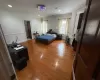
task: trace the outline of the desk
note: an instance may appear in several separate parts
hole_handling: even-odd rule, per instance
[[[12,61],[16,69],[17,68],[19,70],[21,70],[25,67],[27,66],[27,60],[29,60],[28,52],[26,47],[24,46],[20,46],[22,45],[14,47],[11,43],[9,46],[8,44],[8,49],[11,56]],[[20,48],[21,47],[23,48]],[[18,48],[20,49],[17,49]]]
[[[26,47],[21,45],[19,46],[24,48],[22,48],[17,50],[15,48],[17,47],[12,47],[12,44],[8,45],[8,48],[10,48],[9,51],[10,53],[12,51],[17,54],[21,57],[25,57],[28,61],[29,60],[28,51]],[[19,44],[18,43],[18,45],[19,45]]]

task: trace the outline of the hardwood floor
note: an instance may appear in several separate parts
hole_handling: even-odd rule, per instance
[[[55,41],[48,45],[40,44],[42,43],[37,43],[33,40],[29,40],[31,41],[28,41],[22,44],[28,47],[29,56],[30,60],[29,59],[27,67],[20,71],[15,72],[17,73],[18,80],[70,80],[72,70],[73,58],[73,54],[74,52],[71,47],[66,45],[64,42],[65,41],[59,40],[61,41]]]

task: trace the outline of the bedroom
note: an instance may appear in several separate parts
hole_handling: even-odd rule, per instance
[[[0,0],[0,30],[2,27],[2,31],[4,35],[7,45],[16,42],[19,44],[24,46],[28,49],[28,53],[29,59],[27,62],[27,66],[23,69],[19,71],[19,70],[14,69],[16,77],[19,80],[49,80],[47,79],[54,80],[59,80],[64,79],[70,80],[73,62],[74,56],[73,58],[74,52],[72,45],[75,36],[73,35],[77,33],[77,28],[81,12],[82,13],[84,13],[86,1],[84,0],[58,0],[60,1],[52,0],[41,0],[43,1],[37,0],[28,0],[30,1],[24,0],[14,0],[16,1],[10,0]],[[40,7],[40,8],[37,7],[38,3]],[[41,7],[42,5],[42,9]],[[66,65],[65,63],[66,61]]]

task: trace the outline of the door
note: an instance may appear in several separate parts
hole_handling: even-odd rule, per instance
[[[11,59],[8,53],[6,42],[5,40],[1,26],[0,27],[0,80],[13,80],[12,77],[15,73]]]
[[[87,6],[88,6],[86,10],[84,15],[84,19],[82,25],[82,26],[78,35],[78,46],[76,60],[75,70],[75,74],[76,80],[93,80],[91,79],[97,80],[97,74],[100,74],[98,73],[100,72],[97,73],[96,70],[99,70],[100,67],[100,65],[98,65],[100,63],[99,60],[100,62],[100,10],[99,12],[100,4],[100,0],[87,0]],[[98,66],[99,66],[99,68],[97,67]],[[99,78],[98,80],[100,80]]]
[[[26,33],[27,39],[32,39],[31,29],[30,22],[31,21],[25,21],[27,20],[24,21]]]

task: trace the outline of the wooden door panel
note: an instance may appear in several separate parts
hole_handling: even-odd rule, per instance
[[[100,71],[99,73],[96,80],[100,80]]]
[[[3,61],[1,61],[0,64],[0,80],[10,80],[10,78],[8,74],[7,75],[7,71]]]
[[[80,54],[82,58],[83,59],[85,64],[86,64],[90,75],[92,76],[95,69],[96,65],[99,60],[99,56],[98,51],[97,49],[99,48],[95,45],[91,46],[93,45],[82,45],[80,51],[81,49],[81,53]]]
[[[75,76],[76,80],[92,80],[90,75],[89,75],[87,66],[84,62],[80,55],[78,55],[77,58],[77,63],[75,72]]]
[[[85,13],[83,23],[78,35],[81,35],[81,37],[78,36],[78,42],[79,44],[80,42],[79,47],[77,51],[79,53],[77,58],[76,56],[76,62],[77,60],[75,70],[76,80],[92,80],[93,76],[96,71],[94,71],[98,69],[96,69],[98,62],[99,64],[100,58],[100,9],[99,11],[100,5],[100,0],[87,0],[88,8]],[[100,80],[100,73],[97,78],[97,80]]]

